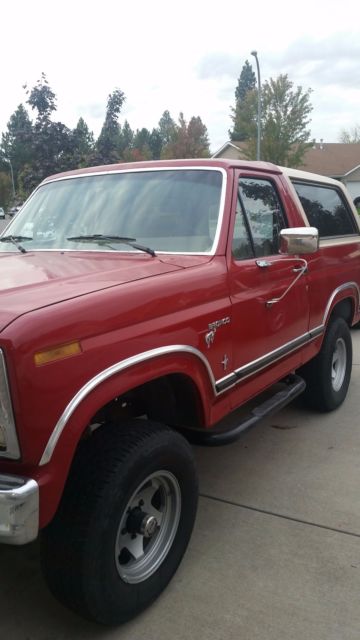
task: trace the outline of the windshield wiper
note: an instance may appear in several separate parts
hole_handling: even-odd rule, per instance
[[[33,238],[32,237],[17,235],[8,235],[0,237],[0,241],[3,242],[10,242],[15,245],[20,252],[25,253],[27,252],[25,248],[21,246],[20,242],[33,240]]]
[[[108,244],[112,242],[120,242],[129,245],[134,248],[147,253],[154,257],[157,255],[154,250],[150,248],[137,243],[135,238],[112,235],[93,234],[91,235],[83,235],[68,237],[67,240],[72,241],[95,241],[99,243]]]

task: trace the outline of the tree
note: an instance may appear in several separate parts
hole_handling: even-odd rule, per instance
[[[149,145],[150,135],[150,131],[146,128],[142,128],[141,130],[137,129],[135,135],[133,139],[133,147],[136,148],[140,149],[144,147],[145,145]]]
[[[117,87],[108,97],[106,114],[104,123],[99,137],[96,143],[96,163],[108,164],[116,162],[120,159],[119,152],[121,142],[119,125],[118,120],[121,109],[125,99],[125,94]]]
[[[182,111],[179,115],[179,120],[177,126],[175,123],[175,128],[168,143],[163,145],[161,157],[165,159],[187,158],[188,141],[187,124],[185,120]]]
[[[0,206],[6,210],[7,209],[12,197],[12,183],[10,175],[4,171],[0,171]]]
[[[71,156],[69,159],[69,163],[71,163],[73,168],[82,167],[87,166],[89,158],[94,149],[94,138],[93,133],[89,130],[88,126],[82,117],[80,117],[76,126],[71,133],[71,143],[72,149]]]
[[[233,129],[229,131],[230,139],[236,141],[245,141],[251,139],[256,136],[257,126],[257,90],[252,90],[247,92],[244,98],[241,102],[237,102],[236,107],[232,109],[231,119],[233,120]]]
[[[305,152],[310,146],[309,142],[311,133],[308,127],[310,121],[309,116],[313,108],[310,102],[311,89],[304,92],[300,85],[293,91],[293,84],[286,74],[280,74],[277,79],[271,79],[264,83],[262,94],[262,109],[264,115],[262,125],[262,145],[261,158],[280,165],[296,167],[301,164]]]
[[[152,158],[150,147],[150,131],[146,128],[142,128],[141,130],[137,130],[134,136],[132,146],[132,152],[131,157],[133,161],[147,160]]]
[[[27,85],[24,85],[26,92],[29,96],[27,102],[34,111],[35,109],[38,113],[37,120],[49,120],[52,112],[56,110],[56,97],[49,85],[47,79],[46,74],[42,71],[41,77],[31,91],[28,90]]]
[[[177,127],[175,122],[172,118],[169,111],[165,110],[162,115],[159,121],[159,125],[158,129],[161,137],[163,147],[167,145],[173,141],[176,135]]]
[[[295,167],[301,165],[305,151],[310,145],[310,130],[307,128],[310,122],[309,116],[313,108],[310,102],[311,89],[304,91],[299,85],[294,91],[293,84],[286,75],[280,75],[275,79],[271,79],[263,84],[262,92],[261,147],[261,159],[285,166]],[[247,93],[242,103],[242,129],[245,134],[244,154],[250,159],[255,159],[256,155],[257,127],[257,90],[252,90]]]
[[[0,151],[0,156],[10,159],[13,170],[15,189],[18,189],[18,175],[23,166],[31,161],[33,150],[33,128],[28,113],[22,104],[20,104],[10,118],[7,126],[7,130],[2,136]]]
[[[235,92],[235,107],[232,107],[232,119],[234,124],[233,129],[229,131],[230,139],[239,141],[247,139],[249,135],[246,124],[247,123],[248,101],[248,93],[252,94],[254,92],[256,85],[256,77],[254,72],[250,63],[246,60],[241,72]]]
[[[168,159],[175,158],[209,157],[209,141],[206,127],[202,122],[199,116],[195,117],[193,116],[188,125],[182,112],[179,117],[179,124],[175,125],[175,129],[169,143],[163,146],[161,157]]]
[[[24,86],[27,96],[27,101],[35,115],[35,120],[33,124],[25,107],[20,105],[11,117],[6,131],[2,136],[0,155],[10,159],[13,167],[15,187],[20,198],[25,198],[29,193],[42,179],[50,174],[76,167],[85,163],[88,150],[93,144],[90,133],[82,118],[73,132],[61,122],[53,122],[51,118],[56,110],[56,97],[47,80],[46,76],[43,72],[32,89]]]
[[[134,137],[134,133],[130,126],[129,121],[125,120],[123,127],[119,126],[119,155],[121,159],[125,160],[125,159],[129,152],[132,147]]]
[[[236,101],[242,101],[245,97],[248,92],[256,88],[256,77],[254,72],[250,63],[246,60],[244,65],[243,65],[241,73],[238,80],[238,84],[235,91],[235,97]]]
[[[149,141],[149,145],[152,156],[153,159],[156,160],[160,159],[163,145],[163,142],[161,134],[159,129],[153,128],[153,129],[150,135]]]
[[[70,158],[72,150],[71,133],[70,129],[60,122],[53,122],[50,118],[56,108],[56,96],[49,86],[46,76],[43,72],[40,78],[30,92],[25,85],[28,96],[27,103],[31,106],[32,110],[37,112],[36,119],[32,129],[32,145],[31,162],[25,165],[21,172],[21,183],[25,196],[48,175],[71,168]]]
[[[342,130],[340,135],[339,140],[341,143],[360,143],[360,125],[358,124],[355,125],[349,129],[344,129]]]
[[[209,146],[209,140],[208,136],[207,127],[203,123],[199,116],[193,116],[190,121],[188,125],[188,135],[189,153],[189,157],[197,158],[198,157],[209,157],[210,153]]]
[[[27,102],[35,116],[31,119],[25,107],[21,103],[10,119],[6,131],[2,136],[0,147],[0,172],[7,176],[10,167],[5,160],[10,159],[14,172],[15,185],[18,197],[24,199],[38,183],[51,174],[79,167],[116,162],[120,160],[131,161],[165,158],[174,158],[205,157],[209,156],[209,143],[207,129],[199,116],[193,116],[188,124],[181,113],[177,124],[173,119],[168,110],[164,110],[157,127],[150,132],[147,128],[138,128],[134,134],[127,119],[121,127],[119,117],[125,98],[124,94],[118,87],[108,96],[105,119],[99,136],[96,142],[84,119],[80,117],[76,127],[72,130],[62,123],[53,120],[57,107],[57,98],[49,84],[46,76],[43,72],[32,89],[25,86]],[[1,178],[5,186],[2,191],[7,194],[8,178]]]

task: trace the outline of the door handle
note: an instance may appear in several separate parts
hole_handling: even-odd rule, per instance
[[[303,272],[304,274],[307,270],[307,265],[305,266],[294,267],[292,270],[293,273],[298,273]]]
[[[266,268],[272,265],[272,262],[265,260],[261,259],[263,260],[256,260],[256,263],[258,267],[262,268]]]

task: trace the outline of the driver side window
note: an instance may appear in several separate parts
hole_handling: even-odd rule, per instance
[[[242,255],[238,257],[235,250],[234,255],[237,259],[242,259],[252,257],[261,257],[271,255],[278,253],[279,247],[279,238],[280,230],[286,227],[287,223],[274,185],[270,180],[254,178],[239,178],[238,203],[235,228],[234,241],[236,235],[239,235],[240,217],[243,221],[244,233],[248,238],[248,247],[246,250],[242,249]],[[250,247],[252,255],[249,255]],[[240,206],[241,212],[238,210]]]

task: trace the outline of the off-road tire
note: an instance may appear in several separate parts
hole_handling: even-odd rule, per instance
[[[347,394],[352,368],[352,342],[349,328],[345,320],[340,317],[335,317],[330,322],[325,335],[321,349],[317,356],[299,370],[299,374],[305,379],[307,386],[302,397],[307,405],[322,412],[328,412],[338,408],[343,402]]]
[[[114,625],[127,621],[145,608],[160,594],[174,574],[188,545],[196,515],[198,492],[197,475],[191,448],[184,438],[167,427],[149,421],[131,420],[124,426],[108,424],[96,430],[90,438],[81,443],[73,464],[57,514],[51,523],[43,530],[41,538],[41,552],[43,572],[52,594],[65,605],[85,617],[103,624]],[[132,518],[137,509],[131,501],[139,496],[146,497],[150,485],[150,495],[160,486],[156,509],[165,511],[160,517],[161,525],[149,542],[144,536],[139,546],[144,548],[144,563],[128,554],[124,561],[119,551],[123,535],[128,539],[127,527],[130,513]],[[148,549],[157,549],[154,559]]]

